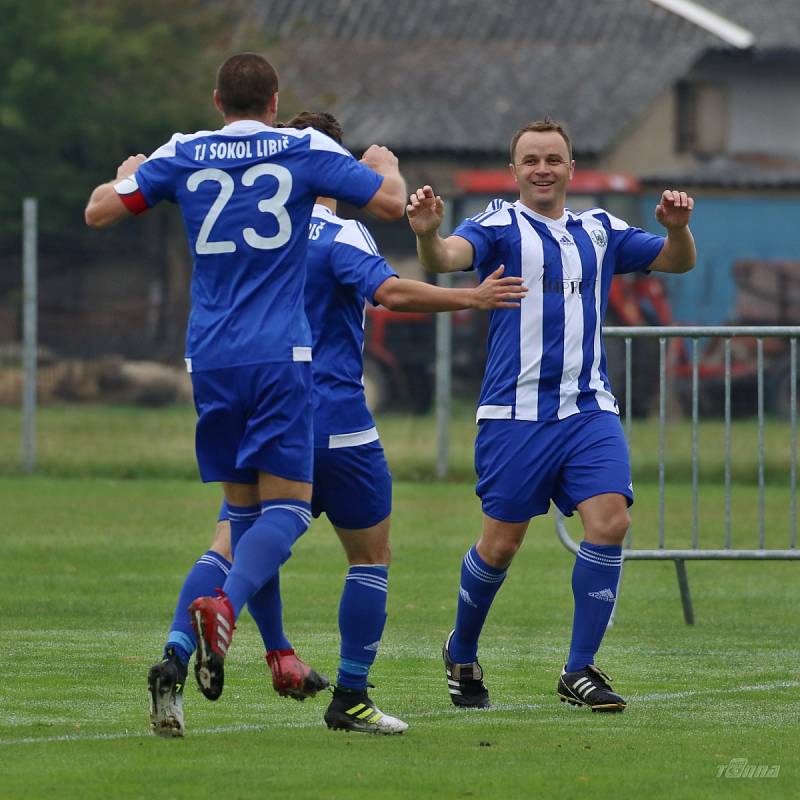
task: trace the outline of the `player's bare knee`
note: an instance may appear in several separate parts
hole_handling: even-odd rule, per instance
[[[625,537],[631,523],[631,518],[626,508],[616,513],[609,522],[609,529],[608,533],[609,537],[613,539],[614,544],[621,544]]]
[[[391,549],[389,543],[385,538],[366,535],[360,537],[352,534],[340,536],[348,562],[351,566],[356,565],[389,565],[391,558]]]
[[[335,528],[344,549],[349,565],[389,565],[391,560],[391,550],[388,524],[382,523],[372,528],[358,530]]]
[[[478,555],[488,564],[497,569],[504,569],[509,565],[520,548],[524,539],[530,520],[518,523],[509,523],[484,515],[484,522],[482,534],[477,544]]]
[[[521,546],[521,541],[514,538],[503,539],[494,537],[489,541],[482,539],[478,544],[477,549],[480,556],[486,563],[495,568],[499,569],[503,569],[509,565]]]
[[[348,562],[350,566],[359,565],[382,565],[389,566],[391,559],[391,550],[388,545],[382,548],[368,548],[357,552],[347,553]]]
[[[620,545],[623,541],[630,525],[631,520],[627,509],[621,509],[602,519],[594,520],[592,524],[591,529],[586,531],[587,539],[597,544],[616,545]]]

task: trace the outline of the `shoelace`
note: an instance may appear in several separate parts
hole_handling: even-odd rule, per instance
[[[603,688],[610,690],[611,688],[609,684],[614,680],[610,676],[594,665],[589,665],[588,671],[596,677],[597,681],[603,685]]]

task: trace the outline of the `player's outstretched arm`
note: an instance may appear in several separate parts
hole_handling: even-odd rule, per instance
[[[689,227],[689,222],[695,201],[686,192],[675,190],[665,190],[655,210],[656,220],[668,230],[664,246],[650,266],[651,270],[669,273],[686,273],[694,267],[696,260],[696,250],[694,240]]]
[[[420,262],[427,270],[440,273],[463,270],[472,266],[474,257],[473,247],[466,239],[456,236],[442,238],[439,232],[444,213],[444,205],[440,196],[435,195],[431,187],[426,185],[410,195],[406,211],[410,225],[417,238],[417,251]]]
[[[102,184],[94,189],[90,197],[85,210],[85,220],[87,225],[100,228],[109,226],[130,214],[114,187],[120,181],[134,174],[140,165],[147,159],[142,153],[128,158],[117,168],[117,177],[112,181]]]
[[[392,277],[388,279],[379,287],[374,296],[374,300],[390,310],[412,312],[431,312],[450,311],[471,308],[487,310],[503,308],[519,308],[521,302],[527,293],[527,287],[523,286],[521,277],[503,277],[504,267],[502,265],[475,288],[447,288],[434,286],[423,282]]]
[[[385,147],[377,145],[371,145],[363,155],[360,161],[384,177],[382,184],[372,198],[365,207],[367,211],[377,218],[389,220],[399,219],[403,216],[407,189],[405,181],[400,173],[398,160],[391,150]]]

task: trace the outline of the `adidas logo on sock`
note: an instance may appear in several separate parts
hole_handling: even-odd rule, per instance
[[[372,651],[377,652],[379,648],[380,644],[380,640],[376,641],[371,644],[364,646],[364,650]]]
[[[460,597],[465,603],[474,608],[477,608],[477,606],[472,599],[467,591],[460,585],[459,593]]]
[[[610,589],[607,588],[597,592],[592,592],[588,593],[588,596],[611,603],[615,602],[616,598],[614,594]]]

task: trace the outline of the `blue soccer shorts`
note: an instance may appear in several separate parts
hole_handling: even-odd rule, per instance
[[[212,370],[192,373],[195,406],[198,416],[196,431],[196,454],[202,480],[207,483],[219,481],[252,484],[257,483],[259,471],[294,481],[311,482],[313,474],[313,429],[312,378],[310,362],[279,362]]]
[[[475,493],[481,498],[484,514],[501,521],[520,522],[547,513],[552,500],[565,515],[570,516],[582,501],[602,493],[616,493],[626,496],[629,507],[634,501],[628,448],[618,416],[608,411],[593,411],[575,414],[560,420],[538,422],[519,420],[481,420],[475,447],[475,466],[478,477]]]
[[[324,511],[334,527],[354,530],[372,527],[391,514],[392,500],[392,479],[380,441],[375,441],[363,445],[330,449],[317,447],[314,452],[314,481],[312,503],[312,514],[317,519]]]

